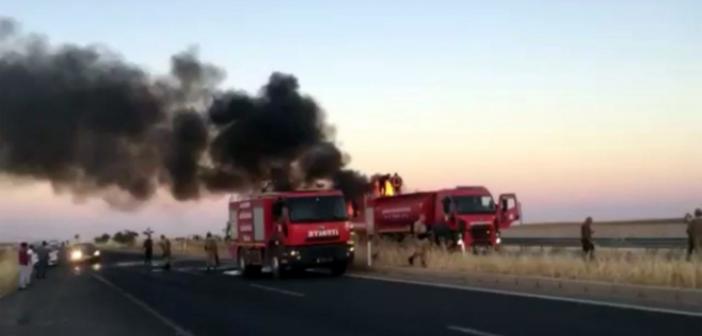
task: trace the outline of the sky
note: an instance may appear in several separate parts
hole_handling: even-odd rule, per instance
[[[274,70],[297,75],[303,91],[315,97],[336,127],[336,139],[352,158],[351,167],[367,172],[399,172],[411,190],[427,190],[458,185],[485,185],[495,194],[516,191],[522,203],[525,222],[580,220],[589,214],[599,220],[681,216],[702,203],[702,2],[696,1],[303,1],[124,1],[96,4],[92,1],[0,1],[0,14],[19,21],[24,30],[45,34],[53,43],[100,44],[120,53],[125,59],[155,72],[167,72],[170,55],[195,46],[201,58],[225,68],[227,76],[224,86],[255,92]],[[78,231],[86,236],[123,229],[141,230],[149,225],[158,232],[179,235],[221,230],[226,219],[227,195],[217,195],[195,202],[177,203],[164,194],[132,213],[112,210],[100,200],[76,200],[70,195],[55,193],[49,185],[0,177],[0,241],[41,237],[67,237]]]

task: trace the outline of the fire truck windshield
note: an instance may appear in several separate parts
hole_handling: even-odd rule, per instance
[[[454,196],[453,199],[458,214],[470,214],[491,213],[495,213],[495,204],[491,196]]]
[[[348,217],[344,200],[342,196],[316,196],[314,197],[294,197],[286,199],[286,203],[288,207],[290,220],[292,222],[309,222],[336,221],[347,220]]]

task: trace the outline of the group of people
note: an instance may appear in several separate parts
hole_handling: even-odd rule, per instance
[[[424,215],[421,215],[414,223],[411,229],[411,253],[407,260],[410,265],[414,265],[415,260],[419,259],[423,267],[427,267],[427,253],[431,247],[432,231],[428,229]],[[687,260],[691,260],[693,254],[698,253],[701,245],[702,247],[702,209],[697,208],[694,212],[694,215],[688,214],[684,217],[687,225],[686,231],[688,239],[687,256]],[[593,241],[593,237],[595,232],[592,227],[593,221],[593,217],[587,217],[581,226],[580,234],[583,256],[586,260],[594,260],[595,256],[595,246]]]
[[[686,224],[686,232],[688,244],[686,257],[688,261],[692,259],[693,254],[698,253],[699,249],[702,244],[702,208],[699,208],[694,211],[694,215],[688,213],[685,215],[684,220]],[[595,246],[593,242],[593,237],[594,231],[592,228],[593,221],[592,217],[587,217],[583,224],[581,226],[581,241],[584,257],[591,260],[594,259]]]
[[[160,238],[159,245],[161,252],[161,258],[163,262],[163,269],[167,271],[171,269],[171,258],[172,254],[171,249],[171,242],[165,235],[161,235]],[[153,254],[153,250],[154,244],[150,234],[147,234],[147,238],[143,241],[144,257],[144,264],[148,266],[152,265]]]
[[[19,277],[19,289],[22,290],[27,288],[32,283],[32,275],[34,274],[36,279],[45,279],[49,262],[49,256],[50,252],[46,241],[43,241],[40,246],[36,248],[23,241],[21,244],[18,253]]]
[[[216,269],[220,264],[220,260],[218,252],[217,242],[211,233],[209,231],[206,236],[204,247],[206,255],[206,270],[209,271]],[[162,268],[166,271],[171,270],[172,254],[171,242],[165,235],[161,235],[158,244],[161,251]],[[144,259],[144,264],[148,266],[153,266],[154,244],[150,234],[147,234],[147,238],[143,241]]]

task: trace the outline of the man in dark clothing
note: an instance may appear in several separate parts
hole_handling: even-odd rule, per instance
[[[47,246],[47,242],[43,241],[40,246],[37,250],[38,261],[36,265],[36,279],[46,279],[46,271],[48,267],[49,255],[49,250]]]
[[[147,237],[143,244],[144,252],[144,264],[148,266],[152,265],[153,247],[153,242],[150,235],[147,235]]]
[[[688,246],[687,256],[687,260],[691,260],[693,254],[698,252],[698,248],[702,242],[702,209],[695,209],[694,217],[689,220],[687,224]]]
[[[582,247],[584,254],[586,258],[594,259],[594,255],[595,247],[593,243],[592,238],[594,231],[592,228],[592,224],[593,220],[591,217],[587,217],[585,221],[581,226],[581,239]]]
[[[692,222],[694,218],[690,213],[687,213],[684,217],[684,222],[686,225],[686,232],[688,240],[687,252],[687,256],[686,258],[689,262],[691,259],[692,255],[694,251],[695,244],[693,233],[693,222]]]

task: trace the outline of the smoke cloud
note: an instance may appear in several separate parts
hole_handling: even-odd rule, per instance
[[[273,73],[258,93],[252,95],[238,90],[223,90],[218,87],[226,75],[222,69],[199,60],[195,49],[190,49],[172,56],[170,73],[158,77],[122,59],[119,55],[101,46],[52,45],[42,36],[23,33],[15,21],[0,18],[0,173],[19,178],[49,181],[57,190],[66,191],[80,197],[98,196],[115,205],[145,201],[161,188],[170,190],[174,198],[180,200],[197,199],[205,193],[227,192],[258,188],[265,181],[271,181],[277,190],[290,189],[316,179],[330,179],[348,195],[358,193],[369,184],[361,173],[343,170],[350,159],[334,144],[332,128],[326,121],[324,112],[312,97],[302,94],[297,78],[289,74]]]

